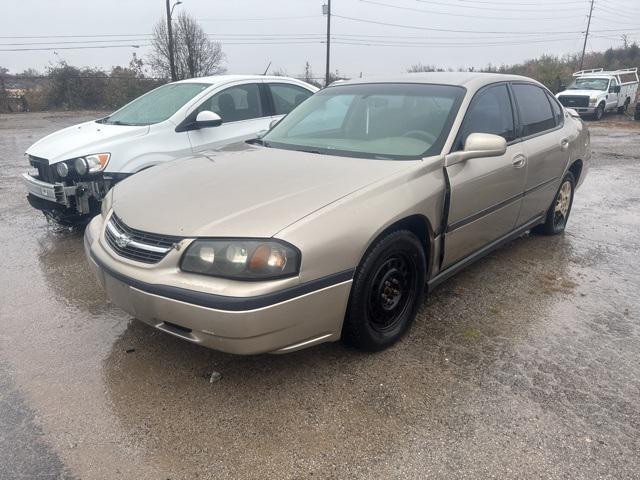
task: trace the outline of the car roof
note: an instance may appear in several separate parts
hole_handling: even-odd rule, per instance
[[[477,90],[488,84],[507,81],[524,81],[541,85],[539,82],[527,77],[516,75],[494,73],[474,72],[423,72],[419,73],[408,73],[400,75],[384,77],[369,77],[337,82],[331,85],[343,85],[373,83],[416,83],[435,84],[459,86],[465,87],[469,90]]]
[[[250,80],[287,81],[291,81],[304,84],[305,82],[291,77],[254,75],[213,75],[215,76],[198,77],[181,80],[173,83],[206,83],[212,85],[222,84],[237,81]]]

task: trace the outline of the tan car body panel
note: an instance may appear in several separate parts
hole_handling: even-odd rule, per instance
[[[104,240],[105,219],[99,216],[92,221],[85,234],[85,246],[92,268],[112,299],[130,313],[153,326],[190,341],[224,351],[241,354],[290,351],[339,338],[351,288],[351,277],[369,246],[390,226],[411,216],[427,223],[428,280],[437,281],[470,259],[469,255],[511,233],[529,214],[544,213],[570,164],[578,158],[584,163],[580,183],[587,172],[590,154],[588,132],[581,121],[565,113],[564,125],[556,131],[559,138],[569,138],[566,162],[552,161],[555,180],[534,192],[536,197],[523,194],[522,198],[466,224],[452,233],[445,230],[455,221],[468,219],[482,206],[496,207],[502,198],[544,178],[536,172],[522,173],[514,182],[496,157],[472,159],[446,169],[452,183],[447,225],[445,203],[447,184],[444,165],[471,99],[478,89],[495,82],[532,80],[517,76],[445,73],[372,80],[383,82],[418,82],[461,85],[468,89],[440,155],[409,161],[376,160],[313,154],[254,146],[234,146],[181,160],[179,169],[168,163],[120,183],[114,188],[113,210],[129,227],[148,232],[187,237],[159,263],[150,265],[122,258]],[[289,242],[303,252],[299,275],[279,280],[244,282],[182,272],[179,268],[179,258],[195,237],[272,237]],[[151,293],[152,287],[160,286],[227,299],[255,299],[318,282],[340,272],[341,281],[263,307],[232,311],[205,307]],[[509,146],[505,159],[524,151],[535,164],[537,137],[526,143],[518,142]],[[187,333],[172,328],[171,323],[192,330]],[[523,202],[533,199],[535,205],[522,209]],[[482,178],[493,178],[485,185]]]

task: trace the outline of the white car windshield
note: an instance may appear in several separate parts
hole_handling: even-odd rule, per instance
[[[608,79],[598,78],[578,78],[566,89],[571,90],[598,90],[603,91],[607,90],[609,81]]]
[[[189,101],[211,86],[209,84],[197,83],[174,83],[161,86],[134,100],[100,122],[102,123],[120,125],[148,125],[158,123],[168,119]]]
[[[442,85],[399,83],[341,85],[330,87],[315,94],[296,108],[261,139],[264,146],[336,155],[391,159],[414,159],[438,153],[443,145],[465,92],[463,87]]]

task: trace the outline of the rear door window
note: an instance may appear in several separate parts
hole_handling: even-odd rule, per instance
[[[516,134],[512,107],[508,90],[506,84],[502,84],[488,87],[480,91],[473,99],[465,117],[459,140],[456,149],[462,149],[469,134],[476,133],[488,133],[502,136],[507,142],[515,140]]]
[[[312,95],[312,92],[296,85],[280,83],[273,83],[268,84],[274,104],[274,115],[286,115],[298,105]]]
[[[556,121],[550,104],[543,89],[535,85],[527,84],[514,84],[513,89],[519,112],[523,137],[537,134],[555,128]]]
[[[225,89],[215,94],[198,107],[197,112],[208,110],[217,113],[222,119],[224,123],[246,120],[257,118],[264,116],[260,96],[259,85],[254,83],[234,86]]]

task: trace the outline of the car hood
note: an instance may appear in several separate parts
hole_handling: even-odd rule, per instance
[[[607,92],[596,90],[564,90],[557,95],[558,97],[565,96],[596,96],[603,95]]]
[[[123,222],[132,228],[153,233],[191,237],[269,237],[305,216],[363,187],[410,167],[419,161],[399,161],[341,157],[246,145],[242,144],[188,158],[169,162],[139,173],[120,183],[114,189],[113,210]]]
[[[26,153],[33,156],[47,159],[50,165],[80,156],[98,153],[110,153],[113,143],[144,135],[149,131],[149,126],[132,126],[103,124],[93,121],[89,121],[57,131],[43,138],[30,146]]]

